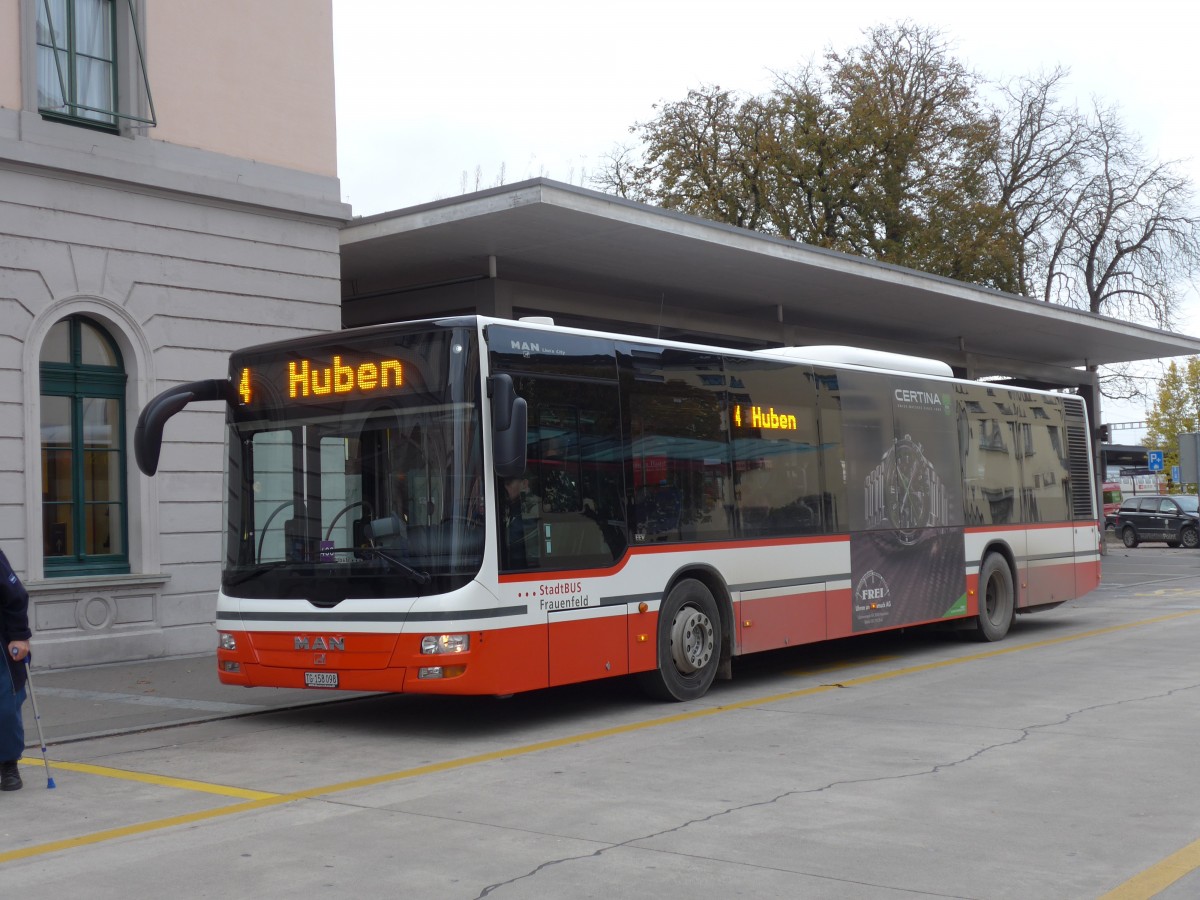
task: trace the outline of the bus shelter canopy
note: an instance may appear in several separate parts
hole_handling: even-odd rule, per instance
[[[1200,353],[1200,339],[962,283],[705,220],[544,179],[533,180],[354,220],[342,232],[343,319],[353,325],[471,312],[500,316],[551,315],[560,324],[741,348],[827,344],[843,344],[941,359],[969,378],[995,377],[1046,387],[1092,384],[1085,367]]]

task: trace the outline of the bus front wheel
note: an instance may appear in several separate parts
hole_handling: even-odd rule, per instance
[[[686,579],[675,586],[662,604],[658,617],[657,651],[658,669],[639,676],[643,689],[653,697],[664,700],[685,701],[697,699],[706,693],[714,680],[720,661],[721,634],[720,617],[716,602],[708,588],[698,580]]]
[[[979,574],[978,591],[979,609],[977,618],[976,635],[979,640],[991,642],[1003,639],[1009,631],[1015,612],[1015,597],[1013,575],[1007,562],[1000,554],[992,553],[985,558]]]

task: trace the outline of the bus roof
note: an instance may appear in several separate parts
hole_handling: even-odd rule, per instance
[[[396,329],[411,330],[426,327],[484,327],[491,325],[516,326],[540,331],[569,333],[657,346],[706,352],[716,352],[741,357],[775,358],[782,361],[824,363],[847,367],[872,369],[911,375],[955,379],[951,366],[941,360],[850,346],[834,345],[795,346],[750,350],[634,335],[558,325],[548,316],[535,316],[513,319],[466,314],[415,320],[406,320],[353,328],[273,342],[235,350],[235,355],[250,352],[274,351],[283,348],[317,346],[349,334],[356,336],[387,332]],[[1043,390],[1031,389],[1035,393],[1049,393]]]
[[[908,373],[953,377],[953,369],[943,361],[921,357],[840,345],[814,345],[777,348],[755,351],[759,356],[777,355],[793,359],[850,365]]]

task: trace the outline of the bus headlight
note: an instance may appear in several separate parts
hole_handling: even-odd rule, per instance
[[[469,634],[446,634],[442,635],[429,635],[422,638],[421,647],[421,654],[436,654],[461,653],[469,650],[470,643]]]
[[[236,639],[233,634],[225,632],[219,632],[219,648],[228,651],[237,651],[237,646]]]

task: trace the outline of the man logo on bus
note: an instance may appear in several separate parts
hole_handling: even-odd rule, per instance
[[[529,341],[510,339],[510,348],[520,353],[524,358],[528,359],[534,354],[545,356],[568,356],[568,351],[564,349]]]
[[[320,636],[311,639],[306,636],[294,636],[294,650],[345,651],[345,638],[333,636],[327,638]]]

